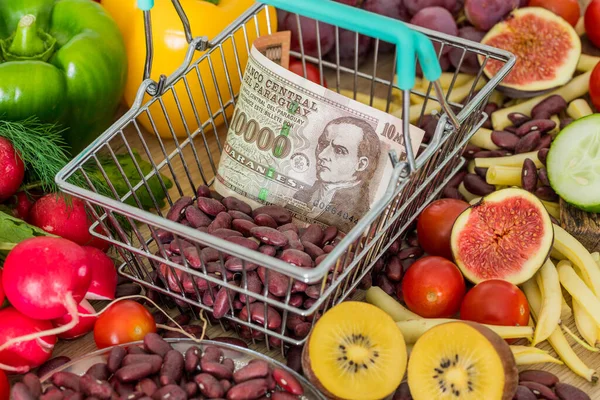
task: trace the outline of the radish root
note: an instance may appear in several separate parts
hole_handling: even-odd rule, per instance
[[[67,293],[65,297],[65,308],[67,309],[67,313],[71,316],[71,321],[63,326],[44,331],[42,331],[9,339],[8,341],[0,345],[0,352],[18,343],[34,340],[51,335],[56,335],[67,331],[75,327],[79,322],[80,315],[77,309],[78,304],[75,301],[71,293]],[[20,367],[15,367],[3,364],[0,363],[0,370],[11,371],[9,372],[26,373],[31,369],[28,366]]]
[[[137,299],[143,299],[149,302],[167,317],[170,321],[176,325],[176,328],[160,324],[156,324],[156,326],[166,330],[178,332],[186,336],[190,339],[197,343],[199,343],[204,339],[208,323],[203,314],[205,312],[202,310],[199,316],[200,319],[203,323],[202,335],[198,338],[195,337],[187,332],[165,311],[153,301],[147,297],[143,295],[131,295],[127,296],[121,297],[112,301],[105,307],[101,310],[97,312],[92,314],[82,313],[78,313],[78,316],[83,317],[97,317],[106,311],[109,307],[118,302],[123,300],[139,298]]]

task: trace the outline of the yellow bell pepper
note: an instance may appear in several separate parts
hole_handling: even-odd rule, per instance
[[[277,19],[275,10],[270,8],[269,16],[263,9],[256,18],[247,23],[246,36],[241,28],[234,33],[233,40],[229,38],[195,69],[187,73],[184,80],[177,82],[172,90],[166,91],[161,98],[172,127],[171,131],[160,102],[154,101],[149,109],[153,121],[145,113],[137,119],[147,130],[166,138],[187,137],[212,117],[216,126],[210,125],[204,129],[213,129],[225,120],[223,114],[231,115],[233,108],[233,97],[239,90],[249,51],[246,38],[250,44],[260,35],[269,34],[269,20],[271,32],[277,31]],[[161,74],[170,75],[182,65],[188,48],[183,26],[170,0],[157,0],[151,12],[154,53],[151,78],[157,82]],[[136,6],[136,0],[102,0],[102,4],[116,21],[124,37],[128,55],[129,66],[125,98],[127,105],[131,107],[142,82],[146,53],[143,14]],[[212,40],[253,4],[255,0],[218,0],[217,4],[204,0],[179,0],[189,20],[193,37],[205,36]],[[206,52],[197,52],[195,61]],[[146,94],[145,101],[150,100],[150,96]]]

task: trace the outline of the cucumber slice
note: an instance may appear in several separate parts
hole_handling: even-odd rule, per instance
[[[580,209],[591,212],[600,212],[600,114],[595,114],[578,120],[570,124],[560,132],[551,145],[547,158],[547,171],[551,186],[565,201]]]

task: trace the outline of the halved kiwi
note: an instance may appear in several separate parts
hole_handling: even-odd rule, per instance
[[[458,321],[440,325],[427,331],[414,345],[408,366],[408,382],[414,400],[509,400],[513,398],[518,385],[518,372],[514,357],[507,343],[490,329],[480,324],[464,321]]]
[[[348,301],[335,306],[323,315],[316,324],[304,348],[302,363],[304,375],[330,399],[348,399],[375,400],[382,399],[394,392],[401,382],[406,370],[407,360],[406,345],[402,334],[391,317],[378,308],[367,303]]]

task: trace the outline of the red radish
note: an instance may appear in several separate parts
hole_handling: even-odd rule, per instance
[[[80,245],[88,245],[92,240],[92,236],[89,231],[90,223],[86,211],[84,202],[76,198],[70,198],[67,203],[65,195],[57,194],[48,194],[35,202],[29,213],[28,221],[33,225],[38,227],[49,233],[68,239]]]
[[[71,329],[65,332],[58,334],[57,336],[62,339],[73,339],[84,335],[92,331],[93,331],[97,318],[96,316],[83,316],[86,315],[91,315],[97,313],[93,307],[85,298],[78,306],[78,311],[80,315],[79,323]],[[68,314],[60,318],[53,320],[52,323],[55,327],[60,327],[68,324],[73,318]]]
[[[3,304],[5,299],[5,295],[2,282],[2,269],[0,269],[0,308],[1,308]]]
[[[24,164],[20,156],[8,139],[0,137],[0,175],[3,179],[0,179],[0,202],[2,202],[16,193],[24,178],[25,170]]]
[[[30,340],[18,342],[0,350],[0,369],[21,373],[25,373],[47,361],[52,355],[53,348],[57,340],[55,335],[49,335]],[[48,321],[34,320],[24,315],[12,307],[8,307],[0,311],[0,343],[5,343],[12,339],[25,335],[47,330],[52,328],[52,324]]]
[[[10,302],[16,309],[33,318],[47,320],[59,318],[69,312],[70,303],[74,303],[71,311],[75,312],[75,305],[83,299],[90,285],[91,279],[91,271],[87,254],[82,247],[66,239],[51,237],[35,237],[21,242],[9,253],[5,261],[2,279],[5,292]]]
[[[91,283],[85,298],[91,300],[112,300],[115,298],[115,294],[117,283],[117,272],[113,261],[105,254],[100,250],[93,247],[85,246],[83,247],[88,257],[92,276]]]
[[[21,191],[13,195],[9,205],[13,210],[14,216],[19,219],[26,220],[29,214],[29,212],[35,201],[26,193]]]

